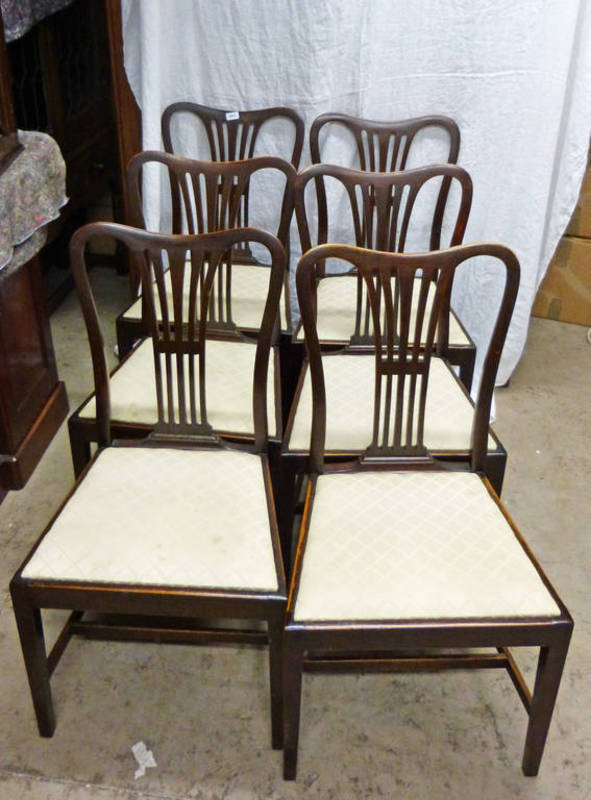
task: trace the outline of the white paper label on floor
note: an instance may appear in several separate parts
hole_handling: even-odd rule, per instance
[[[228,111],[230,112],[226,112],[225,119],[226,117],[226,121],[231,121],[238,120],[240,115],[238,111]]]
[[[140,741],[135,744],[130,748],[139,766],[134,775],[134,779],[137,779],[145,775],[146,768],[152,768],[157,766],[152,750],[148,750],[144,742]]]

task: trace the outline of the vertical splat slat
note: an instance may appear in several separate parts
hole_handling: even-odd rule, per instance
[[[198,337],[198,332],[197,327],[198,321],[197,303],[199,294],[198,290],[203,270],[203,254],[191,251],[190,256],[190,277],[188,311],[187,328],[187,337],[188,341],[195,341]],[[192,349],[188,355],[189,400],[190,414],[190,422],[194,425],[198,423],[196,399],[195,353]],[[197,363],[197,370],[201,366]]]
[[[193,221],[193,225],[195,233],[203,234],[206,230],[204,216],[204,208],[203,195],[201,185],[201,176],[198,174],[190,173],[191,180],[193,191],[193,195],[195,206],[195,213]],[[187,209],[187,214],[189,214],[189,209]]]
[[[410,221],[414,207],[415,202],[421,187],[413,186],[409,186],[406,197],[406,200],[403,217],[401,222],[397,250],[399,252],[404,252],[406,244],[406,238],[408,233]]]
[[[394,133],[390,136],[391,140],[391,155],[388,163],[384,170],[385,171],[397,171],[398,167],[398,157],[400,146],[401,137]]]
[[[389,323],[393,316],[393,301],[391,287],[391,282],[382,275],[377,275],[377,281],[381,288],[384,299],[384,305],[386,344],[386,348],[385,359],[381,347],[378,353],[380,361],[379,368],[382,369],[385,364],[388,368],[386,372],[385,403],[383,415],[383,427],[382,446],[387,448],[389,436],[391,409],[393,374],[391,368],[394,357],[394,337],[391,324]],[[379,309],[376,309],[376,316],[381,323]]]
[[[148,151],[136,155],[130,164],[128,184],[132,188],[140,184],[139,177],[144,164],[157,163],[166,167],[173,183],[177,188],[178,206],[182,207],[177,216],[186,215],[188,233],[201,233],[243,227],[249,210],[246,201],[252,175],[264,170],[278,174],[285,182],[283,194],[277,196],[279,212],[278,236],[282,237],[283,245],[287,246],[289,238],[289,224],[293,210],[293,186],[296,175],[294,169],[284,160],[273,157],[260,157],[245,161],[213,162],[202,162],[157,152]],[[253,257],[247,242],[239,242],[233,257],[218,272],[210,297],[209,320],[216,328],[237,330],[232,315],[232,263],[258,263]],[[137,187],[132,193],[135,204],[142,205]]]

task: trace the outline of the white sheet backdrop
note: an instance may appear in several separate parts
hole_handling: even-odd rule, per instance
[[[143,115],[143,148],[160,150],[160,113],[167,104],[182,99],[235,110],[289,104],[303,114],[307,127],[320,112],[338,111],[374,119],[399,119],[430,113],[448,114],[459,123],[462,139],[459,162],[471,173],[475,187],[472,211],[465,241],[486,240],[503,242],[514,249],[522,265],[521,290],[497,380],[505,383],[519,360],[526,338],[531,306],[539,284],[576,201],[584,171],[591,127],[591,3],[581,0],[316,0],[122,0],[125,66]],[[499,289],[498,272],[491,267],[476,274],[459,274],[453,304],[481,352],[490,335],[491,299]],[[150,226],[160,226],[159,183],[155,178],[146,189],[147,218]],[[310,162],[306,145],[302,165]]]

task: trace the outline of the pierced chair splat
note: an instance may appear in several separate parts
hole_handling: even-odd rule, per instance
[[[347,155],[353,149],[359,170],[371,172],[395,172],[440,163],[457,164],[460,146],[460,131],[454,120],[442,115],[430,115],[398,121],[378,121],[359,118],[339,113],[330,112],[321,115],[312,123],[309,136],[312,164],[328,163],[350,166],[349,160],[345,163],[339,159],[345,155],[334,152],[334,144],[341,139],[348,143]],[[460,367],[460,376],[466,387],[470,391],[476,353],[476,347],[451,308],[450,310],[449,352],[450,362]],[[440,250],[443,225],[449,198],[452,179],[447,175],[442,180],[432,211],[432,221],[428,243],[429,250]],[[323,237],[329,222],[326,187],[322,180],[316,181],[319,234],[317,244],[342,240]],[[331,314],[347,314],[350,306],[349,296],[337,297],[332,300]],[[375,243],[356,240],[356,246],[381,248]],[[461,239],[448,242],[452,245],[461,243]],[[402,247],[394,247],[395,251],[402,251]],[[340,286],[341,290],[348,288],[345,284]]]
[[[289,160],[295,169],[298,169],[302,151],[305,131],[304,121],[294,109],[282,106],[259,109],[239,111],[214,108],[186,101],[170,104],[162,114],[161,125],[164,148],[167,152],[185,156],[198,154],[185,152],[182,145],[175,137],[175,124],[182,125],[183,116],[190,126],[200,128],[207,141],[209,158],[213,161],[231,161],[252,158],[259,154],[259,137],[269,123],[280,120],[293,130],[293,147]],[[282,137],[282,141],[288,141],[288,137]],[[288,157],[286,152],[282,157]]]
[[[248,226],[248,203],[250,197],[261,198],[265,195],[268,202],[273,202],[277,212],[263,227],[276,235],[288,252],[289,246],[289,231],[293,210],[293,190],[296,172],[290,163],[280,158],[263,156],[239,161],[199,161],[157,151],[145,151],[134,156],[128,165],[127,180],[133,226],[146,228],[142,204],[142,177],[146,168],[154,169],[159,165],[166,173],[164,184],[169,186],[173,233],[202,233]],[[232,307],[227,297],[219,296],[213,306],[246,332],[255,334],[259,327],[266,296],[266,266],[257,259],[248,245],[241,245],[232,255],[232,267],[225,268],[232,273]],[[125,355],[146,330],[142,320],[142,302],[140,297],[120,314],[116,323],[120,357]],[[288,272],[286,268],[284,293],[281,308],[281,331],[291,330],[291,320]]]
[[[303,671],[422,671],[449,668],[506,668],[529,715],[523,762],[525,775],[537,774],[570,640],[573,621],[483,473],[486,455],[489,416],[495,377],[519,285],[519,265],[513,253],[501,245],[474,244],[426,254],[392,254],[336,245],[316,247],[299,261],[296,280],[312,375],[313,415],[310,449],[311,470],[290,590],[284,641],[284,777],[293,780],[296,770]],[[474,270],[493,259],[505,269],[505,288],[484,365],[483,377],[474,411],[469,462],[442,466],[428,450],[428,388],[436,362],[442,361],[438,315],[448,300],[454,272],[466,260]],[[331,466],[324,457],[330,410],[325,390],[324,365],[316,327],[315,284],[324,259],[333,257],[355,265],[366,285],[374,324],[374,384],[369,390],[373,406],[364,452],[354,461]],[[539,646],[538,669],[532,694],[519,671],[510,647]],[[412,311],[413,287],[421,270],[417,312]],[[436,291],[431,306],[426,302],[433,283]],[[425,347],[417,344],[424,335]]]
[[[386,172],[403,171],[413,167],[426,166],[425,155],[421,150],[421,143],[425,135],[442,134],[440,145],[432,155],[429,163],[457,163],[460,146],[460,131],[454,120],[442,115],[431,115],[393,122],[369,120],[339,113],[329,112],[318,116],[311,125],[309,137],[312,164],[328,163],[328,159],[322,157],[321,150],[329,146],[336,130],[344,130],[353,142],[360,170],[372,172]],[[439,249],[443,218],[450,187],[450,178],[442,182],[433,216],[433,225],[429,250]],[[320,228],[327,226],[327,213],[326,194],[320,182],[317,186],[319,192],[318,196]],[[337,163],[331,158],[330,163]]]
[[[243,376],[253,369],[255,348],[254,342],[261,324],[268,294],[271,271],[268,264],[235,264],[249,244],[242,243],[225,255],[217,270],[207,313],[207,334],[229,337],[234,344],[229,348],[226,340],[210,343],[208,372],[211,420],[217,432],[231,439],[253,437],[253,426],[250,402],[239,386],[245,386]],[[173,195],[183,200],[179,208],[184,220],[174,223],[179,230],[185,225],[190,234],[236,228],[237,214],[244,188],[253,177],[260,173],[274,173],[284,184],[278,199],[282,209],[279,217],[278,238],[285,243],[292,213],[295,172],[287,162],[273,158],[258,158],[242,162],[198,162],[164,153],[144,152],[132,158],[128,171],[130,195],[138,227],[143,227],[140,191],[141,174],[146,165],[162,165],[167,173]],[[148,331],[147,311],[140,298],[137,302],[138,325],[135,330],[143,339],[124,359],[112,376],[112,435],[124,438],[146,436],[156,419],[153,366],[149,344],[144,339]],[[92,394],[69,418],[69,434],[75,472],[77,476],[90,458],[90,444],[97,441],[95,402]],[[278,328],[274,341],[274,371],[269,376],[269,396],[277,407],[270,433],[274,438],[281,435],[280,341]],[[283,303],[279,302],[278,311],[284,325],[289,317],[286,258],[283,276]],[[171,299],[171,275],[164,263],[160,278],[169,303]],[[163,324],[160,295],[155,296],[155,313],[159,324]],[[183,291],[183,302],[187,307],[191,301],[187,284]]]
[[[13,604],[40,735],[52,736],[55,725],[49,678],[71,636],[205,643],[224,641],[269,643],[272,745],[281,748],[280,646],[286,601],[285,582],[268,464],[267,377],[286,253],[275,236],[255,229],[241,229],[198,236],[158,235],[114,224],[96,223],[78,230],[71,242],[72,269],[89,334],[96,388],[98,451],[10,583]],[[154,366],[156,421],[143,441],[114,443],[109,416],[111,401],[103,339],[86,271],[84,249],[94,236],[110,236],[129,249],[136,260],[144,288]],[[248,388],[253,409],[254,435],[250,442],[233,448],[216,436],[209,405],[207,311],[220,267],[232,247],[250,242],[265,248],[271,261],[269,291]],[[41,614],[44,608],[72,609],[72,614],[50,654],[46,654]],[[228,620],[259,620],[258,627],[231,628]],[[166,263],[170,271],[170,296],[161,271],[152,268]],[[189,303],[183,303],[183,291],[189,286]],[[162,318],[155,313],[158,300]]]
[[[472,201],[472,182],[467,172],[459,166],[443,164],[396,172],[374,173],[326,164],[316,164],[301,171],[296,181],[295,194],[295,207],[303,254],[315,245],[336,241],[388,252],[403,252],[408,249],[408,238],[422,232],[419,241],[413,241],[414,250],[439,250],[441,220],[437,212],[441,191],[434,193],[438,184],[442,187],[446,184],[459,192],[459,200],[451,225],[450,246],[459,245],[463,240]],[[318,274],[331,280],[318,286],[318,332],[322,346],[342,347],[351,344],[362,344],[359,335],[360,315],[369,315],[369,307],[363,295],[364,285],[353,268],[342,274],[328,275],[324,268]],[[313,212],[313,204],[309,185],[313,180],[316,187],[316,195],[326,197],[328,182],[336,188],[338,196],[342,201],[338,211],[319,219],[314,242],[310,223]],[[450,322],[443,309],[440,324],[443,328],[449,350]],[[451,324],[454,333],[462,329],[455,317]],[[301,327],[297,338],[303,339]]]
[[[294,170],[298,169],[302,151],[305,129],[303,120],[295,110],[287,107],[279,107],[242,111],[229,111],[184,101],[173,103],[164,110],[161,120],[162,137],[165,151],[170,154],[185,158],[218,162],[249,160],[261,155],[261,136],[270,126],[278,122],[288,129],[281,138],[282,148],[278,155],[290,163]],[[124,355],[142,334],[141,303],[135,301],[117,318],[117,336],[120,355]],[[235,218],[228,227],[245,227],[249,225],[249,211],[251,187],[247,179],[235,213]],[[172,187],[171,201],[174,233],[191,232],[182,230],[182,205],[187,198]],[[140,193],[136,184],[129,188],[133,195],[132,225],[144,227]],[[187,142],[177,136],[178,132],[202,133],[202,140],[195,143],[195,147],[188,151]],[[243,246],[239,254],[246,265],[257,264],[249,247]],[[256,286],[259,275],[250,268],[238,275],[245,280],[250,277]],[[289,219],[285,239],[278,230],[278,236],[288,250]],[[289,314],[287,310],[281,326],[288,330]],[[216,228],[210,224],[205,230],[216,230],[226,226],[218,224]],[[138,289],[137,281],[132,278],[132,289]],[[245,291],[253,291],[245,286]],[[263,229],[270,230],[267,224]],[[285,303],[289,302],[286,294]]]

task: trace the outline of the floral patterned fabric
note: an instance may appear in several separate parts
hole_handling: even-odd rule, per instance
[[[10,42],[21,37],[26,33],[39,21],[71,4],[75,0],[0,0],[0,5],[2,12],[6,42]]]
[[[19,138],[24,148],[0,177],[0,269],[4,268],[12,259],[16,248],[24,243],[38,230],[59,216],[59,210],[68,201],[65,192],[65,181],[66,171],[65,164],[58,146],[48,134],[37,132],[19,132]]]
[[[36,255],[43,247],[47,239],[47,228],[41,228],[34,233],[23,243],[15,247],[13,252],[13,256],[9,263],[3,268],[0,268],[0,283],[10,276],[10,275]]]

